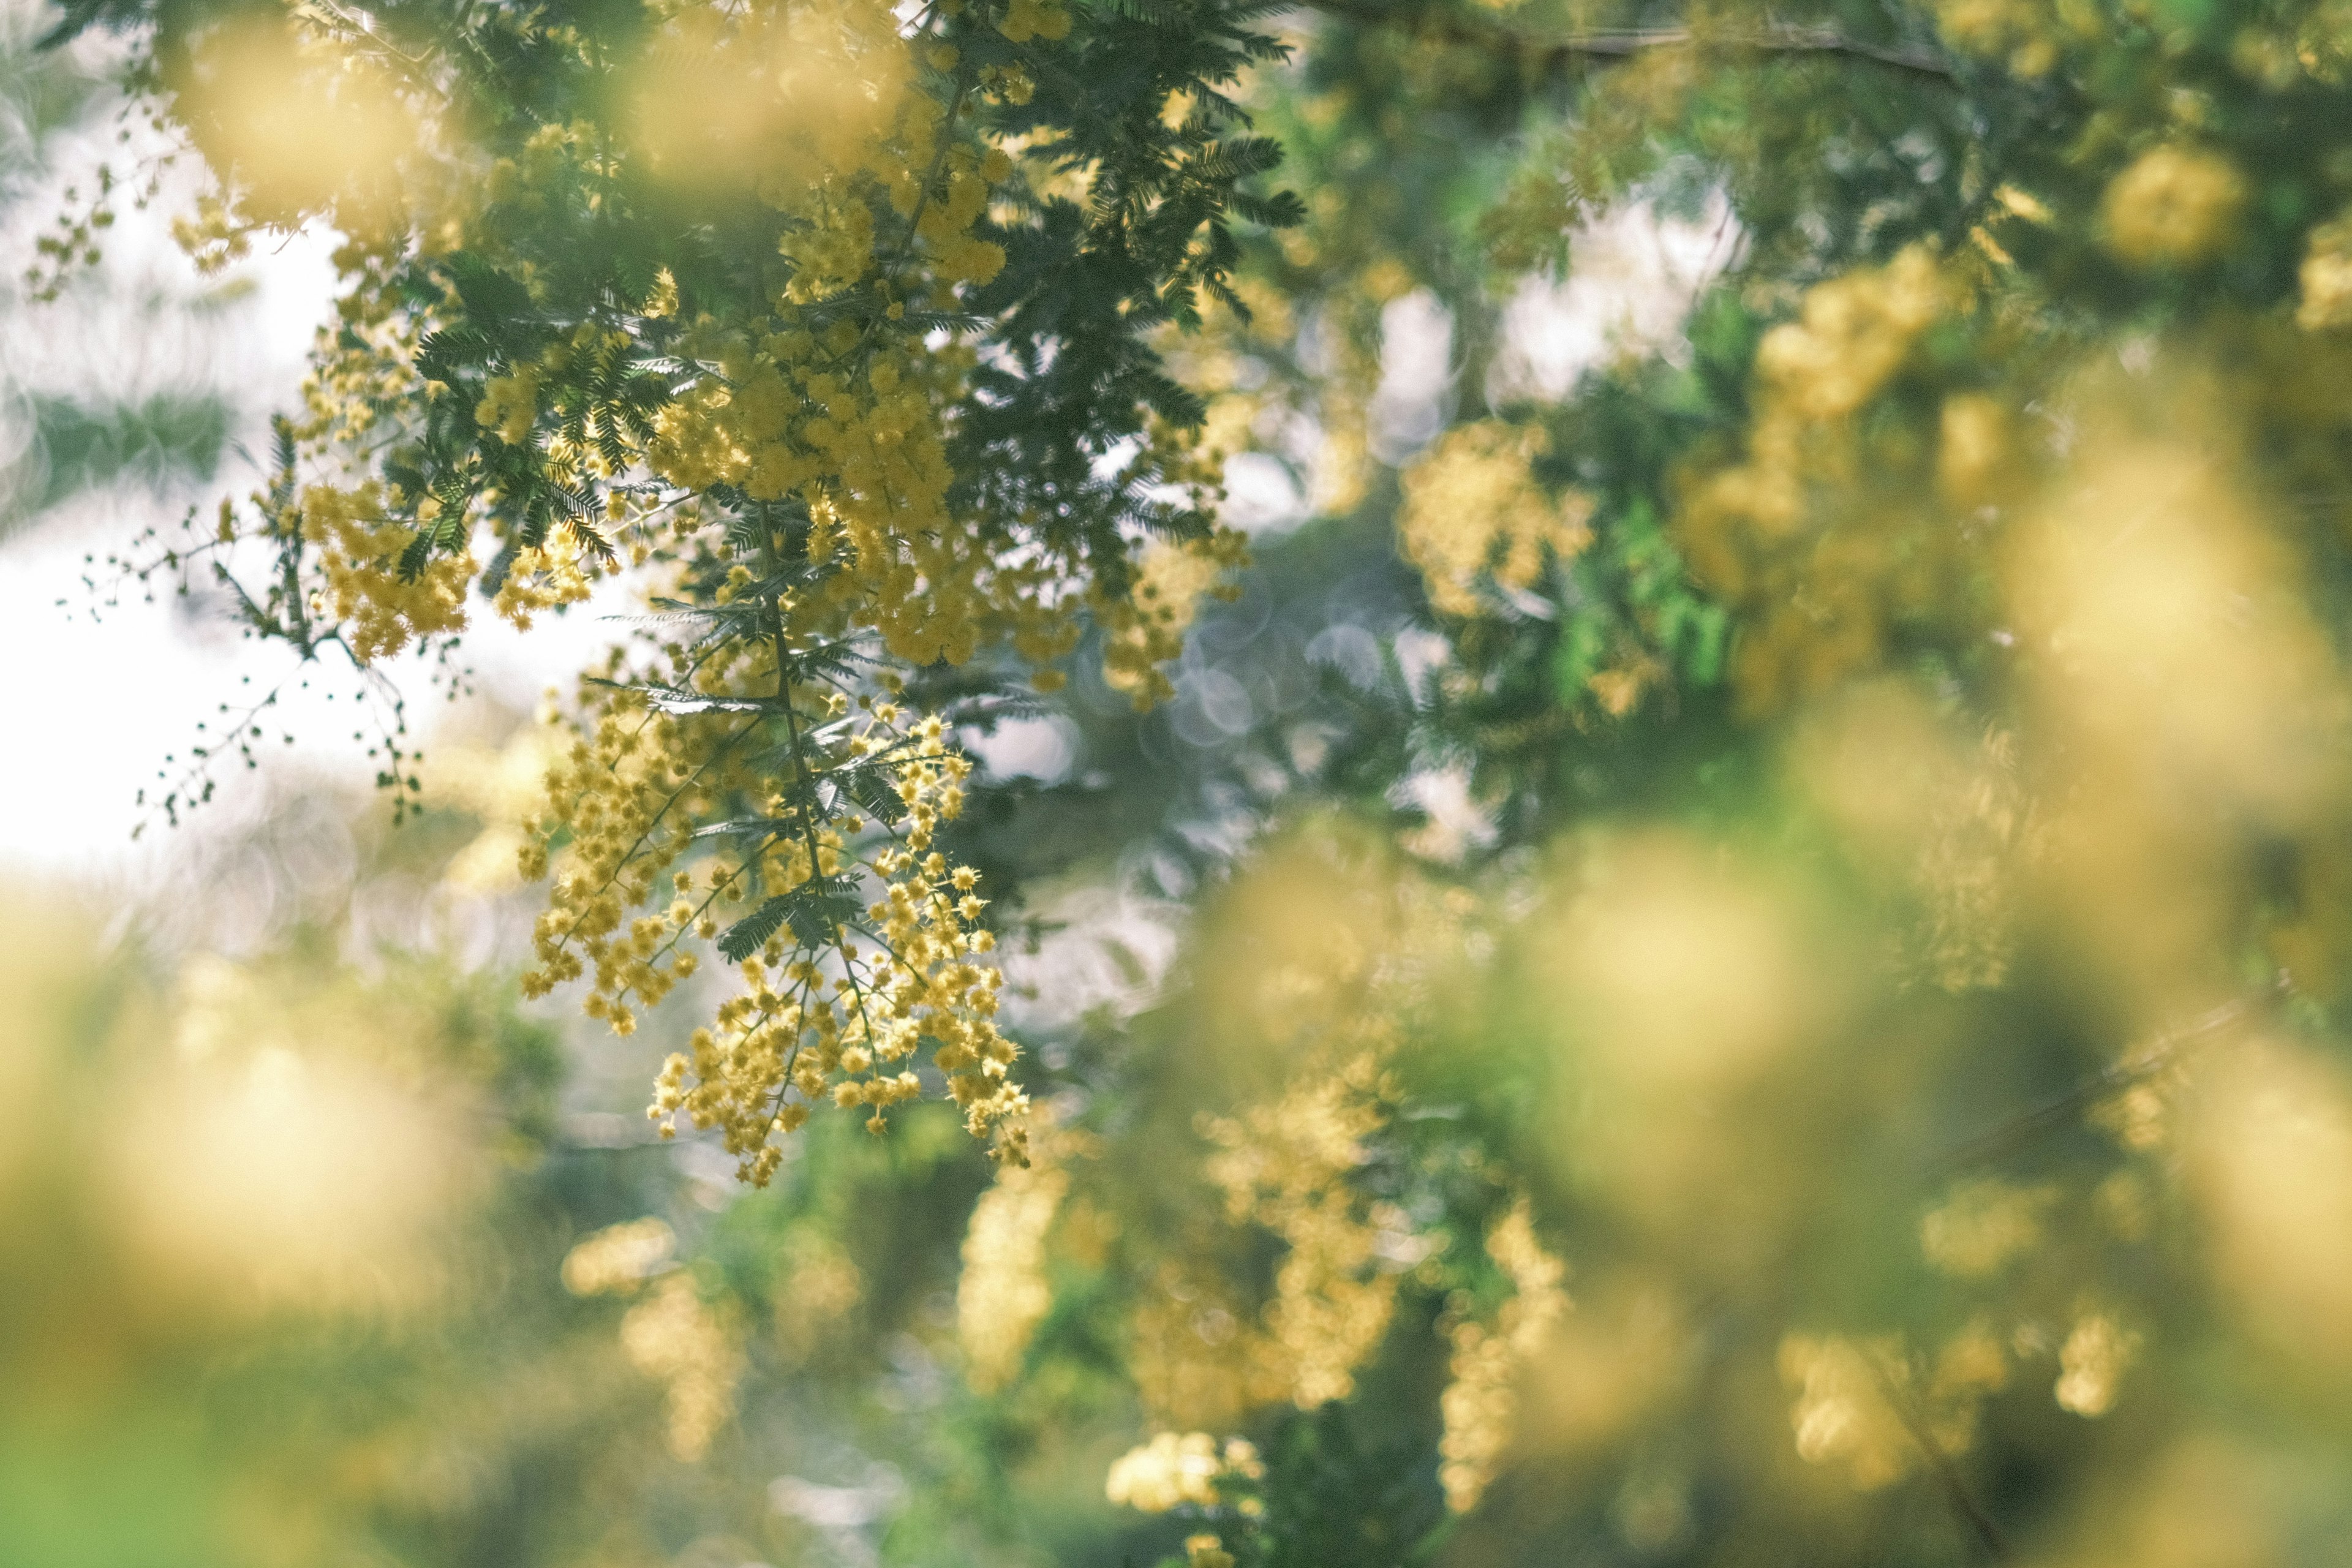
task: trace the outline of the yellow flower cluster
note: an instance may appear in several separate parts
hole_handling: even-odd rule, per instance
[[[1220,976],[1213,1026],[1227,1046],[1293,1064],[1271,1096],[1198,1124],[1210,1147],[1202,1170],[1223,1223],[1188,1233],[1153,1271],[1134,1314],[1130,1361],[1145,1409],[1160,1426],[1230,1430],[1254,1409],[1279,1401],[1308,1407],[1349,1394],[1356,1372],[1389,1331],[1402,1279],[1443,1251],[1445,1236],[1423,1230],[1403,1205],[1372,1199],[1360,1179],[1400,1090],[1384,1065],[1405,1021],[1427,1005],[1435,976],[1451,973],[1475,943],[1477,900],[1466,892],[1382,872],[1352,834],[1326,827],[1267,850],[1227,909],[1233,923],[1201,959]],[[1236,1285],[1223,1249],[1236,1243],[1255,1250],[1260,1231],[1283,1245],[1265,1300]]]
[[[257,8],[204,30],[192,47],[156,74],[173,112],[244,210],[270,223],[291,226],[310,213],[329,212],[345,234],[376,234],[394,221],[406,201],[409,182],[434,184],[417,154],[432,142],[432,126],[415,100],[364,46],[289,12]]]
[[[1213,1272],[1182,1261],[1164,1266],[1134,1315],[1132,1363],[1145,1406],[1160,1420],[1228,1426],[1256,1407],[1281,1400],[1307,1409],[1352,1393],[1355,1371],[1378,1348],[1392,1320],[1402,1262],[1434,1250],[1438,1239],[1413,1237],[1410,1218],[1393,1205],[1367,1201],[1349,1182],[1365,1159],[1364,1141],[1383,1127],[1394,1088],[1367,1052],[1336,1074],[1302,1076],[1279,1097],[1232,1119],[1211,1119],[1205,1129],[1216,1150],[1206,1165],[1231,1224],[1265,1229],[1286,1246],[1267,1301],[1255,1309],[1234,1298]]]
[[[1070,31],[1071,21],[1066,10],[1053,0],[1013,0],[998,26],[1010,42],[1022,43],[1036,37],[1056,40],[1066,37]]]
[[[820,887],[832,891],[820,931],[789,930],[782,914],[740,966],[746,989],[719,1005],[714,1023],[664,1065],[648,1113],[670,1136],[680,1119],[719,1131],[747,1180],[764,1184],[782,1160],[772,1138],[797,1128],[818,1101],[866,1109],[877,1131],[887,1109],[920,1094],[912,1059],[924,1037],[974,1133],[996,1132],[1001,1153],[1021,1158],[1025,1098],[1006,1079],[1014,1048],[993,1026],[1001,973],[976,959],[993,949],[973,870],[950,865],[931,845],[938,827],[961,811],[970,763],[949,751],[937,716],[911,722],[896,703],[834,693],[751,697],[779,685],[769,645],[731,643],[697,656],[677,646],[667,670],[702,712],[666,713],[635,687],[606,688],[594,726],[551,772],[543,838],[525,850],[526,874],[544,872],[553,840],[568,838],[536,936],[538,963],[523,983],[533,994],[593,969],[587,1010],[625,1035],[635,1027],[635,1005],[656,1004],[698,966],[685,941],[718,935],[717,912]],[[831,730],[835,768],[870,771],[896,798],[895,826],[842,796],[829,812],[812,804],[822,784],[812,771],[780,793],[746,746],[770,711],[782,718],[807,769],[818,730]],[[730,849],[711,857],[699,889],[691,872],[672,872],[703,823],[728,800],[761,788],[772,792]],[[625,919],[667,876],[674,897],[666,910]]]
[[[566,1289],[576,1297],[632,1291],[649,1278],[667,1271],[675,1258],[676,1237],[667,1224],[656,1215],[602,1228],[581,1240],[567,1252],[560,1270]]]
[[[634,1367],[664,1384],[667,1445],[674,1457],[688,1463],[701,1458],[734,1409],[734,1391],[745,1369],[740,1337],[732,1324],[703,1301],[689,1276],[682,1270],[669,1273],[648,1297],[630,1309],[621,1325],[622,1346]]]
[[[1487,1255],[1512,1283],[1514,1290],[1491,1326],[1467,1320],[1452,1330],[1451,1382],[1440,1399],[1444,1424],[1439,1476],[1449,1509],[1461,1513],[1474,1508],[1487,1488],[1512,1435],[1518,1406],[1517,1388],[1527,1366],[1540,1350],[1552,1325],[1570,1305],[1561,1285],[1566,1268],[1537,1238],[1528,1201],[1522,1196],[1488,1232]]]
[[[2138,1354],[2142,1337],[2119,1325],[2112,1314],[2088,1306],[2080,1310],[2060,1351],[2061,1374],[2053,1391],[2057,1404],[2069,1412],[2088,1418],[2101,1417],[2114,1409],[2122,1378]]]
[[[541,545],[519,551],[491,603],[499,615],[521,630],[530,630],[536,616],[589,598],[593,590],[593,567],[577,535],[568,530],[554,531]]]
[[[302,537],[319,551],[325,584],[315,609],[327,612],[345,627],[344,635],[353,658],[363,664],[401,652],[414,638],[459,632],[467,626],[465,594],[477,568],[471,554],[436,557],[414,580],[404,579],[396,565],[414,533],[414,526],[390,513],[380,485],[369,480],[352,489],[316,485],[303,490],[299,503]]]
[[[1378,1267],[1378,1233],[1363,1200],[1350,1193],[1347,1179],[1364,1161],[1363,1141],[1388,1120],[1383,1100],[1395,1093],[1370,1055],[1357,1058],[1335,1076],[1301,1080],[1277,1100],[1211,1123],[1208,1135],[1221,1149],[1206,1165],[1211,1181],[1223,1192],[1229,1219],[1260,1225],[1287,1245],[1264,1318],[1271,1349],[1288,1372],[1290,1399],[1309,1409],[1353,1392],[1353,1373],[1386,1333],[1394,1307],[1396,1275]]]
[[[2049,1353],[2043,1329],[2029,1321],[2018,1322],[2006,1343],[1991,1323],[1981,1316],[1966,1322],[1929,1358],[1908,1355],[1899,1339],[1790,1335],[1782,1342],[1779,1362],[1783,1379],[1796,1393],[1790,1414],[1798,1451],[1808,1462],[1834,1467],[1858,1490],[1876,1490],[1907,1475],[1922,1463],[1940,1463],[1972,1447],[1984,1399],[2008,1386],[2012,1354]],[[2107,1309],[2087,1299],[2077,1302],[2066,1337],[2057,1351],[2058,1372],[2053,1395],[2059,1407],[2086,1418],[2099,1418],[2114,1409],[2125,1376],[2139,1354],[2144,1339]]]
[[[1255,1317],[1255,1308],[1242,1300],[1212,1266],[1191,1260],[1163,1265],[1147,1282],[1130,1324],[1130,1362],[1142,1405],[1157,1423],[1231,1430],[1255,1408],[1286,1399],[1293,1383],[1289,1372]]]
[[[1782,418],[1753,439],[1758,447],[1795,439],[1797,421],[1832,421],[1853,415],[1887,383],[1908,356],[1918,338],[1948,308],[1950,294],[1933,254],[1915,246],[1883,268],[1849,274],[1819,285],[1807,294],[1799,321],[1775,327],[1759,342],[1757,377]]]
[[[1130,592],[1125,599],[1108,601],[1098,608],[1108,634],[1104,660],[1106,679],[1112,689],[1129,694],[1139,711],[1172,696],[1174,688],[1161,667],[1181,654],[1183,637],[1204,597],[1232,598],[1236,592],[1228,575],[1248,563],[1246,538],[1234,530],[1220,529],[1202,539],[1180,543],[1154,541],[1144,549]]]
[[[1781,1344],[1779,1359],[1781,1378],[1798,1390],[1790,1415],[1798,1453],[1809,1463],[1838,1466],[1856,1490],[1879,1490],[1910,1472],[1916,1457],[1892,1382],[1899,1346],[1893,1341],[1855,1342],[1842,1337],[1790,1335]]]
[[[1423,574],[1433,607],[1444,615],[1469,616],[1490,613],[1493,604],[1481,586],[1486,579],[1508,590],[1531,590],[1549,563],[1571,560],[1590,543],[1592,500],[1578,490],[1554,498],[1535,479],[1529,466],[1544,450],[1544,436],[1538,430],[1490,420],[1452,428],[1402,476],[1402,501],[1397,524],[1404,553]]]
[[[2321,331],[2352,324],[2352,221],[2342,218],[2314,229],[2309,237],[2307,252],[2299,272],[2300,300],[2296,321],[2305,331]]]
[[[1210,1433],[1161,1433],[1112,1462],[1106,1483],[1106,1494],[1110,1502],[1153,1513],[1166,1512],[1184,1505],[1209,1509],[1223,1501],[1219,1486],[1234,1479],[1262,1479],[1265,1468],[1254,1446],[1241,1438],[1228,1438],[1221,1446]]]
[[[486,384],[485,393],[475,410],[475,421],[509,445],[522,445],[529,437],[538,416],[538,387],[540,376],[538,367],[526,365],[507,375],[490,377]]]
[[[536,994],[588,976],[586,1009],[622,1033],[698,970],[696,944],[734,931],[742,987],[664,1068],[650,1111],[662,1125],[716,1128],[753,1182],[777,1168],[775,1143],[822,1100],[866,1110],[869,1126],[922,1090],[915,1057],[927,1050],[971,1127],[1019,1160],[1024,1099],[1012,1082],[976,876],[934,848],[934,834],[962,809],[968,770],[940,722],[905,712],[867,678],[805,676],[784,651],[843,646],[905,666],[965,662],[993,645],[1043,666],[1072,651],[1090,609],[1109,629],[1111,678],[1148,704],[1199,600],[1246,557],[1234,532],[1148,552],[1130,594],[1098,590],[1091,544],[1041,516],[974,514],[952,495],[948,441],[976,361],[934,321],[1004,268],[1004,251],[977,231],[1016,162],[971,119],[976,93],[1020,102],[1032,86],[1018,66],[979,66],[881,0],[682,0],[660,7],[642,54],[614,74],[612,123],[545,123],[493,153],[374,63],[383,49],[331,12],[218,40],[179,99],[217,169],[241,168],[265,215],[328,210],[346,220],[337,331],[321,338],[300,437],[305,456],[413,449],[418,431],[383,411],[466,396],[486,449],[456,475],[480,490],[461,542],[404,579],[399,561],[425,526],[449,527],[442,499],[373,483],[304,493],[304,605],[363,663],[463,627],[480,542],[562,501],[543,539],[488,541],[512,558],[493,605],[519,627],[587,598],[599,575],[650,562],[690,605],[764,608],[596,671],[519,870],[553,879],[527,986]],[[720,304],[658,268],[636,312],[600,310],[534,351],[501,327],[463,391],[418,377],[420,346],[471,309],[465,289],[419,305],[412,263],[463,248],[544,303],[545,269],[509,238],[567,204],[596,205],[621,174],[658,184],[684,206],[712,201],[773,235],[774,254],[755,296]],[[321,164],[267,90],[274,62],[300,77],[294,97],[361,139]],[[1016,0],[990,9],[1005,39],[1032,46],[1068,37],[1073,17],[1061,0]],[[657,356],[667,396],[642,425],[594,400]],[[1176,432],[1152,430],[1137,463],[1197,489]],[[236,241],[241,187],[190,234],[215,250]],[[559,21],[525,23],[560,48],[580,40]],[[601,539],[574,510],[602,496]]]
[[[1923,1219],[1920,1235],[1923,1253],[1937,1269],[1958,1278],[1973,1279],[1990,1276],[2041,1243],[2045,1215],[2057,1199],[2057,1189],[2049,1185],[2021,1186],[1988,1177],[1961,1184],[1945,1202]]]
[[[908,86],[903,50],[887,6],[854,3],[794,8],[784,22],[756,7],[723,42],[696,41],[694,50],[752,62],[780,58],[766,35],[779,31],[869,90],[841,114],[760,121],[761,146],[797,148],[800,157],[767,160],[797,174],[762,179],[758,194],[786,220],[781,246],[789,274],[768,315],[738,321],[697,321],[688,336],[687,357],[719,367],[663,410],[646,462],[655,476],[687,491],[736,485],[758,501],[799,498],[819,522],[810,552],[832,571],[812,595],[807,612],[877,630],[892,656],[914,664],[966,660],[988,637],[1011,636],[1027,658],[1050,658],[1076,644],[1076,626],[1058,590],[1069,562],[1006,561],[985,533],[948,514],[944,420],[961,393],[969,350],[927,346],[919,334],[807,316],[803,308],[864,284],[947,298],[956,287],[987,282],[1003,265],[1001,248],[970,233],[1012,160],[950,135],[949,105]],[[901,227],[882,233],[861,191],[879,184]],[[1067,32],[1066,14],[1032,21],[1030,33],[1055,37]],[[798,82],[806,67],[777,67]],[[810,80],[831,100],[841,88]],[[844,122],[868,133],[842,136]]]
[[[1209,1532],[1202,1532],[1187,1537],[1183,1543],[1186,1554],[1186,1568],[1234,1568],[1235,1559],[1232,1552],[1224,1550],[1221,1536]]]
[[[2101,211],[2105,243],[2117,257],[2137,266],[2192,265],[2210,259],[2229,245],[2248,198],[2247,184],[2234,166],[2217,153],[2168,143],[2145,153],[2113,178],[2103,196]]]
[[[787,1363],[804,1363],[843,1323],[866,1293],[865,1274],[837,1243],[817,1231],[799,1227],[789,1233],[776,1261],[772,1288],[775,1342]]]
[[[992,1393],[1006,1385],[1017,1373],[1031,1339],[1052,1305],[1052,1292],[1044,1273],[1046,1236],[1070,1186],[1069,1173],[1052,1159],[1054,1140],[1034,1137],[1033,1160],[1027,1166],[1004,1165],[975,1206],[962,1247],[962,1269],[957,1294],[958,1335],[966,1358],[966,1381],[979,1393]]]
[[[663,1384],[667,1445],[675,1458],[688,1462],[703,1458],[717,1432],[733,1412],[735,1389],[745,1368],[740,1333],[729,1315],[704,1301],[688,1273],[676,1263],[676,1235],[657,1215],[607,1226],[583,1238],[568,1251],[560,1268],[565,1289],[575,1296],[646,1294],[628,1309],[620,1326],[620,1343],[633,1367]]]
[[[1675,528],[1677,540],[1700,584],[1748,616],[1733,669],[1744,702],[1759,711],[1822,688],[1876,659],[1894,616],[1939,603],[1946,565],[1962,542],[1942,517],[1920,510],[1936,493],[1918,472],[1918,458],[1866,445],[1854,416],[1902,371],[1927,330],[1952,310],[1958,295],[1935,255],[1915,246],[1882,268],[1849,273],[1810,290],[1798,320],[1773,328],[1758,346],[1754,417],[1740,460],[1685,476]],[[1967,475],[1995,458],[2000,427],[1971,404],[1954,416],[1955,474]]]
[[[1935,13],[1940,33],[1955,49],[1981,58],[2005,59],[2008,68],[2022,78],[2044,77],[2057,65],[2066,36],[2062,24],[2067,10],[2032,0],[1938,0]]]

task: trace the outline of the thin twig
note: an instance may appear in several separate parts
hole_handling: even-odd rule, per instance
[[[1768,54],[1845,56],[1948,82],[1958,79],[1950,60],[1937,52],[1921,48],[1874,44],[1828,27],[1788,26],[1717,32],[1680,27],[1612,29],[1554,35],[1523,32],[1434,9],[1414,10],[1364,4],[1358,0],[1298,0],[1302,6],[1367,25],[1402,26],[1448,42],[1533,57],[1549,68],[1575,59],[1622,59],[1654,49],[1681,47]]]
[[[1916,1413],[1908,1395],[1881,1355],[1864,1355],[1881,1384],[1883,1396],[1926,1457],[1953,1511],[1971,1528],[1991,1561],[2007,1561],[2011,1553],[2004,1537],[1969,1489],[1958,1467]]]
[[[2147,1047],[2100,1070],[2055,1098],[2009,1119],[1948,1149],[1929,1163],[1926,1172],[1931,1177],[1948,1175],[1993,1158],[2057,1125],[2118,1091],[2150,1079],[2172,1064],[2184,1050],[2242,1020],[2260,1000],[2284,993],[2289,979],[2283,972],[2265,991],[2235,998],[2159,1037]]]

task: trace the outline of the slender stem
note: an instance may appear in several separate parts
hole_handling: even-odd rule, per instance
[[[2004,1536],[1969,1490],[1956,1463],[1928,1429],[1884,1358],[1872,1355],[1866,1357],[1881,1385],[1883,1395],[1927,1459],[1952,1510],[1971,1528],[1989,1557],[1995,1562],[2007,1561],[2011,1554]]]
[[[2284,973],[2264,992],[2233,999],[2159,1037],[2147,1047],[2106,1068],[2050,1100],[2014,1116],[1946,1150],[1927,1165],[1928,1175],[1946,1175],[1979,1164],[2069,1120],[2077,1113],[2116,1092],[2151,1078],[2173,1063],[2187,1048],[2210,1037],[2243,1018],[2262,996],[2280,994],[2287,989],[2288,978]]]
[[[1603,30],[1552,35],[1522,32],[1434,10],[1417,11],[1346,0],[1298,0],[1301,6],[1366,25],[1405,26],[1446,42],[1534,57],[1549,68],[1578,59],[1619,60],[1654,49],[1679,47],[1776,55],[1843,55],[1942,81],[1957,80],[1950,59],[1932,50],[1870,43],[1828,27],[1781,26],[1717,33],[1679,26]]]

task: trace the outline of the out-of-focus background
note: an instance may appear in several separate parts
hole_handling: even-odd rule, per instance
[[[1926,428],[1822,454],[1793,429],[1836,426],[1913,363],[1959,363],[1905,261],[1853,239],[1852,277],[1740,282],[1752,241],[1721,179],[1675,157],[1533,237],[1497,229],[1504,191],[1551,133],[1527,83],[1333,18],[1288,18],[1298,58],[1245,84],[1312,216],[1258,258],[1256,321],[1170,342],[1177,372],[1209,394],[1234,520],[1257,548],[1236,600],[1200,606],[1167,703],[1146,716],[1089,670],[1055,711],[963,736],[986,770],[957,847],[1003,889],[1009,1008],[1041,1112],[1032,1167],[993,1172],[943,1105],[914,1107],[886,1139],[819,1117],[761,1192],[707,1139],[656,1140],[643,1112],[656,1066],[694,1022],[690,993],[621,1040],[515,985],[541,896],[515,869],[548,756],[534,712],[614,635],[627,579],[523,637],[486,616],[456,661],[398,660],[364,678],[238,639],[203,595],[151,596],[136,574],[186,512],[254,489],[331,304],[332,234],[308,230],[202,273],[171,235],[202,178],[120,90],[107,36],[36,51],[43,14],[8,0],[0,42],[0,630],[9,742],[0,771],[0,1564],[41,1568],[1223,1563],[1951,1564],[1993,1560],[2183,1568],[2340,1563],[2352,1520],[2352,1098],[2336,1014],[2347,942],[2337,493],[2313,480],[2342,437],[2340,350],[2263,339],[2270,362],[2173,353],[2160,291],[2086,327],[2052,464],[2028,478],[2005,388],[1915,391]],[[1840,525],[1779,556],[1759,496],[1782,482],[1870,491],[1867,521],[1946,507],[1918,535]],[[1717,465],[1672,541],[1659,516],[1666,427]],[[103,161],[121,185],[93,262],[52,267]],[[389,741],[415,750],[421,813],[398,826],[373,779]],[[2293,468],[2231,421],[2253,404],[2305,441]],[[268,739],[255,758],[206,741],[259,703]],[[1609,497],[1607,516],[1555,506],[1562,476]]]

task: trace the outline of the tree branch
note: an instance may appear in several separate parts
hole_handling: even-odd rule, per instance
[[[2287,994],[2290,979],[2284,972],[2265,989],[2227,1002],[2172,1030],[2057,1096],[1942,1152],[1925,1167],[1930,1179],[1951,1175],[2004,1154],[2056,1126],[2067,1124],[2095,1104],[2161,1072],[2188,1049],[2245,1018],[2262,1000]]]
[[[1924,1455],[1950,1509],[1969,1526],[1991,1561],[2006,1562],[2011,1554],[2005,1537],[1969,1488],[1958,1466],[1937,1440],[1912,1402],[1905,1385],[1881,1355],[1868,1353],[1865,1357],[1881,1385],[1882,1395]]]
[[[1527,33],[1497,25],[1485,24],[1438,7],[1412,10],[1355,0],[1297,0],[1301,6],[1367,26],[1394,26],[1450,43],[1533,57],[1549,69],[1577,60],[1622,59],[1651,49],[1680,47],[1783,55],[1834,55],[1849,57],[1948,83],[1957,79],[1951,62],[1940,53],[1928,49],[1874,44],[1827,27],[1785,26],[1718,32],[1674,27],[1603,30],[1559,35]]]

